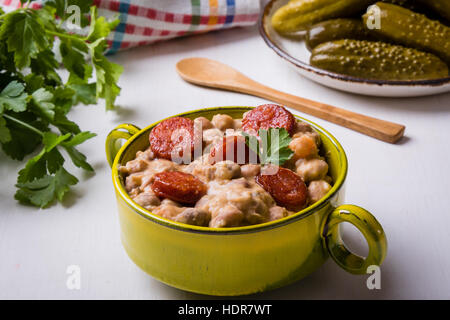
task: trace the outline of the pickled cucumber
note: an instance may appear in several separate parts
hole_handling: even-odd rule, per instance
[[[382,0],[382,2],[385,2],[393,4],[402,6],[406,5],[411,1],[409,0]]]
[[[450,1],[448,0],[418,0],[419,3],[422,3],[432,9],[443,17],[450,21]]]
[[[438,20],[442,23],[447,25],[448,21],[444,15],[438,13],[437,11],[443,11],[436,8],[436,3],[440,1],[433,2],[435,0],[381,0],[381,2],[389,3],[403,7],[415,12],[423,14],[428,18],[434,20]],[[448,5],[450,10],[450,0],[444,0],[445,3],[444,6]]]
[[[382,42],[377,42],[354,40],[347,39],[328,42],[322,44],[316,47],[312,52],[310,63],[313,66],[337,73],[344,74],[356,77],[380,80],[423,80],[441,78],[447,77],[449,72],[446,64],[435,55],[410,48],[406,48],[398,45],[393,45]]]
[[[416,11],[421,12],[422,9],[423,11],[423,6],[417,1],[419,0],[382,0],[382,2],[384,2],[400,6],[404,7],[413,11]],[[427,1],[429,0],[425,0]]]
[[[272,17],[271,22],[274,29],[281,34],[287,34],[304,30],[311,25],[325,20],[351,16],[351,15],[365,11],[368,6],[376,2],[373,0],[291,0],[290,2],[276,11]]]
[[[363,24],[361,20],[357,19],[334,19],[321,22],[310,27],[307,30],[305,38],[305,43],[310,51],[319,44],[330,41],[343,39],[366,40],[375,40],[373,36],[371,36],[368,29]]]
[[[450,64],[450,28],[436,21],[429,19],[425,16],[399,6],[381,2],[375,3],[380,9],[380,28],[371,30],[374,33],[395,43],[433,53],[439,57],[445,62]],[[367,21],[370,16],[369,12],[362,17],[366,26]]]

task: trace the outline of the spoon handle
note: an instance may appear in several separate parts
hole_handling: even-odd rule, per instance
[[[334,123],[389,143],[396,143],[403,135],[405,130],[405,126],[356,113],[329,105],[299,97],[275,90],[259,83],[249,78],[238,71],[226,65],[216,61],[204,58],[189,58],[181,60],[177,64],[177,71],[183,79],[194,84],[203,86],[216,88],[239,92],[261,97],[284,105],[297,110]]]
[[[395,123],[367,116],[329,105],[289,94],[270,88],[243,76],[240,80],[240,86],[223,86],[222,88],[261,97],[281,104],[304,113],[309,114],[367,135],[386,142],[394,143],[404,136],[405,126]]]
[[[405,126],[395,123],[367,116],[326,104],[303,98],[275,90],[258,83],[250,79],[245,79],[251,81],[247,85],[240,88],[240,92],[257,96],[279,103],[296,110],[331,122],[386,142],[394,143],[404,136]]]

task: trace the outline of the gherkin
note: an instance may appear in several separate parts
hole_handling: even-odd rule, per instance
[[[414,48],[435,54],[450,65],[450,28],[437,21],[431,20],[424,15],[412,11],[402,7],[381,2],[375,4],[380,8],[381,12],[380,16],[381,28],[370,30],[378,35],[395,43]],[[367,23],[370,13],[363,15],[364,22]]]
[[[385,2],[393,4],[402,6],[406,5],[411,1],[409,0],[384,0],[381,2]]]
[[[381,0],[383,2],[392,4],[404,7],[413,11],[416,11],[421,12],[424,8],[424,6],[417,0]],[[426,1],[430,1],[428,0],[423,0]],[[445,0],[447,1],[449,0]]]
[[[354,14],[358,14],[366,10],[368,6],[376,2],[376,0],[292,0],[284,6],[278,9],[274,14],[271,21],[274,29],[281,34],[287,34],[304,30],[309,26],[315,23],[330,19],[350,16]]]
[[[437,13],[444,17],[448,20],[450,21],[450,0],[418,0],[420,4],[421,3],[431,8]]]
[[[333,19],[324,21],[316,24],[307,29],[305,38],[305,42],[309,50],[310,50],[322,43],[335,40],[347,39],[362,40],[377,40],[372,36],[371,36],[368,29],[363,25],[362,19],[344,19]]]
[[[327,42],[318,46],[313,50],[310,62],[313,66],[333,72],[348,75],[355,77],[379,80],[426,80],[447,77],[449,72],[446,64],[436,56],[430,53],[422,52],[418,50],[397,45],[393,45],[382,42],[377,42],[354,40],[347,40],[342,40]]]

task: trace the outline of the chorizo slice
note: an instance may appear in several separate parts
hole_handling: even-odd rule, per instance
[[[154,175],[154,181],[151,188],[156,195],[160,198],[168,199],[185,204],[194,204],[207,193],[207,189],[206,185],[194,176],[188,173],[173,171],[167,171],[165,172],[161,172]]]
[[[178,162],[176,158],[181,159],[187,159],[190,161],[193,153],[195,144],[194,129],[194,122],[190,119],[179,117],[175,117],[163,121],[153,128],[149,136],[150,147],[157,158],[161,158]]]
[[[286,207],[289,211],[299,211],[305,207],[307,203],[307,196],[308,198],[307,188],[301,177],[288,169],[280,167],[274,167],[278,169],[275,174],[264,174],[264,170],[255,178],[256,182],[273,197],[276,203],[280,206]]]
[[[245,142],[245,137],[241,136],[228,136],[223,138],[222,142],[215,145],[210,151],[209,160],[210,164],[214,164],[221,161],[229,160],[234,162],[238,164],[257,163],[257,157],[256,153],[249,149]]]
[[[294,116],[287,110],[283,107],[279,105],[271,104],[264,104],[266,105],[261,105],[253,109],[246,114],[242,121],[242,129],[247,132],[256,131],[257,133],[259,129],[280,128],[285,128],[291,136],[294,132],[296,127],[296,121]]]

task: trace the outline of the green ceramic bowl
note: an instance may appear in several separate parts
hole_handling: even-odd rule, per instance
[[[118,170],[119,166],[134,158],[137,150],[143,150],[149,146],[148,137],[149,133],[158,122],[143,129],[127,124],[121,125],[111,131],[106,140],[107,159],[112,167],[112,178],[117,200],[122,242],[130,258],[141,268],[155,278],[171,286],[185,290],[203,294],[229,296],[256,293],[286,285],[302,278],[319,268],[329,256],[340,266],[347,271],[354,274],[366,274],[368,266],[381,264],[387,253],[387,241],[382,227],[368,211],[353,205],[344,205],[344,184],[347,172],[347,159],[344,151],[339,143],[332,135],[312,122],[299,117],[303,121],[310,123],[320,135],[334,185],[330,191],[323,199],[309,207],[291,216],[271,222],[250,226],[231,228],[213,228],[193,226],[172,221],[151,213],[134,202],[128,195],[124,187],[124,181]],[[338,225],[343,222],[349,222],[359,229],[367,241],[369,248],[368,256],[364,259],[349,251],[342,242]],[[193,119],[200,116],[211,119],[214,114],[223,113],[238,119],[252,107],[219,107],[207,109],[203,109],[177,115]],[[121,146],[122,139],[127,141]]]

